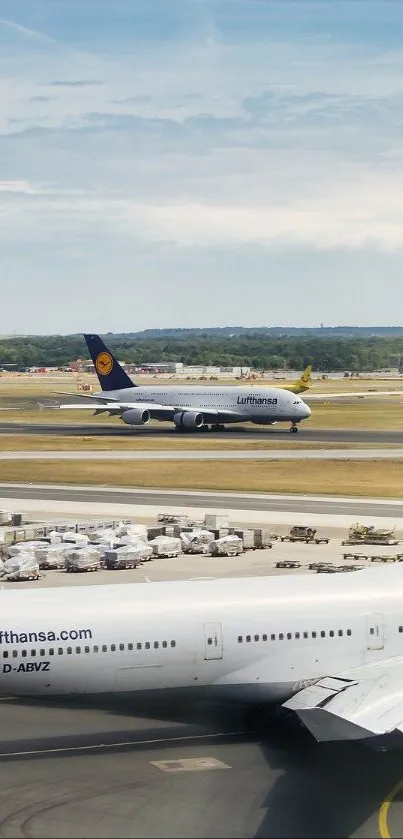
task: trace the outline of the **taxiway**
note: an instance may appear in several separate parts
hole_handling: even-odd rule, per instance
[[[225,430],[219,432],[211,431],[205,434],[197,433],[197,439],[226,439],[253,440],[257,442],[261,439],[266,441],[272,437],[276,442],[283,440],[299,440],[302,446],[306,442],[352,443],[359,444],[367,443],[381,445],[403,445],[403,431],[392,431],[360,429],[317,429],[301,426],[298,434],[289,435],[289,426],[277,426],[266,429],[259,427],[254,429],[237,426],[227,426]],[[59,423],[51,424],[14,422],[10,423],[0,423],[0,434],[33,434],[62,436],[123,437],[135,438],[154,437],[178,438],[178,431],[164,426],[160,427],[156,425],[137,428],[110,423],[101,425],[91,424],[71,424]],[[185,435],[191,437],[195,435]]]

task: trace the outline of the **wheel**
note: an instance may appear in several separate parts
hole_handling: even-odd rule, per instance
[[[298,428],[297,426],[291,426],[290,431],[290,433],[297,433],[299,429]]]
[[[209,431],[209,427],[205,422],[200,428],[199,430],[202,432],[207,432]]]

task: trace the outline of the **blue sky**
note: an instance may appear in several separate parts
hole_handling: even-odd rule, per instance
[[[403,2],[396,0],[41,0],[0,0],[0,263],[2,295],[0,334],[93,331],[128,331],[163,326],[393,324],[403,323],[403,47]]]

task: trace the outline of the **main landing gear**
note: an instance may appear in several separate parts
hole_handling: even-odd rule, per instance
[[[297,433],[299,430],[297,425],[294,421],[289,429],[290,433]]]

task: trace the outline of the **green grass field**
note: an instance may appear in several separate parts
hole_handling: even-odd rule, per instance
[[[165,488],[245,491],[336,495],[341,496],[403,498],[402,461],[369,460],[365,461],[306,461],[298,465],[293,462],[257,460],[249,461],[175,461],[147,461],[126,463],[119,461],[98,462],[70,461],[32,462],[34,461],[2,462],[0,466],[1,482],[18,482]]]

